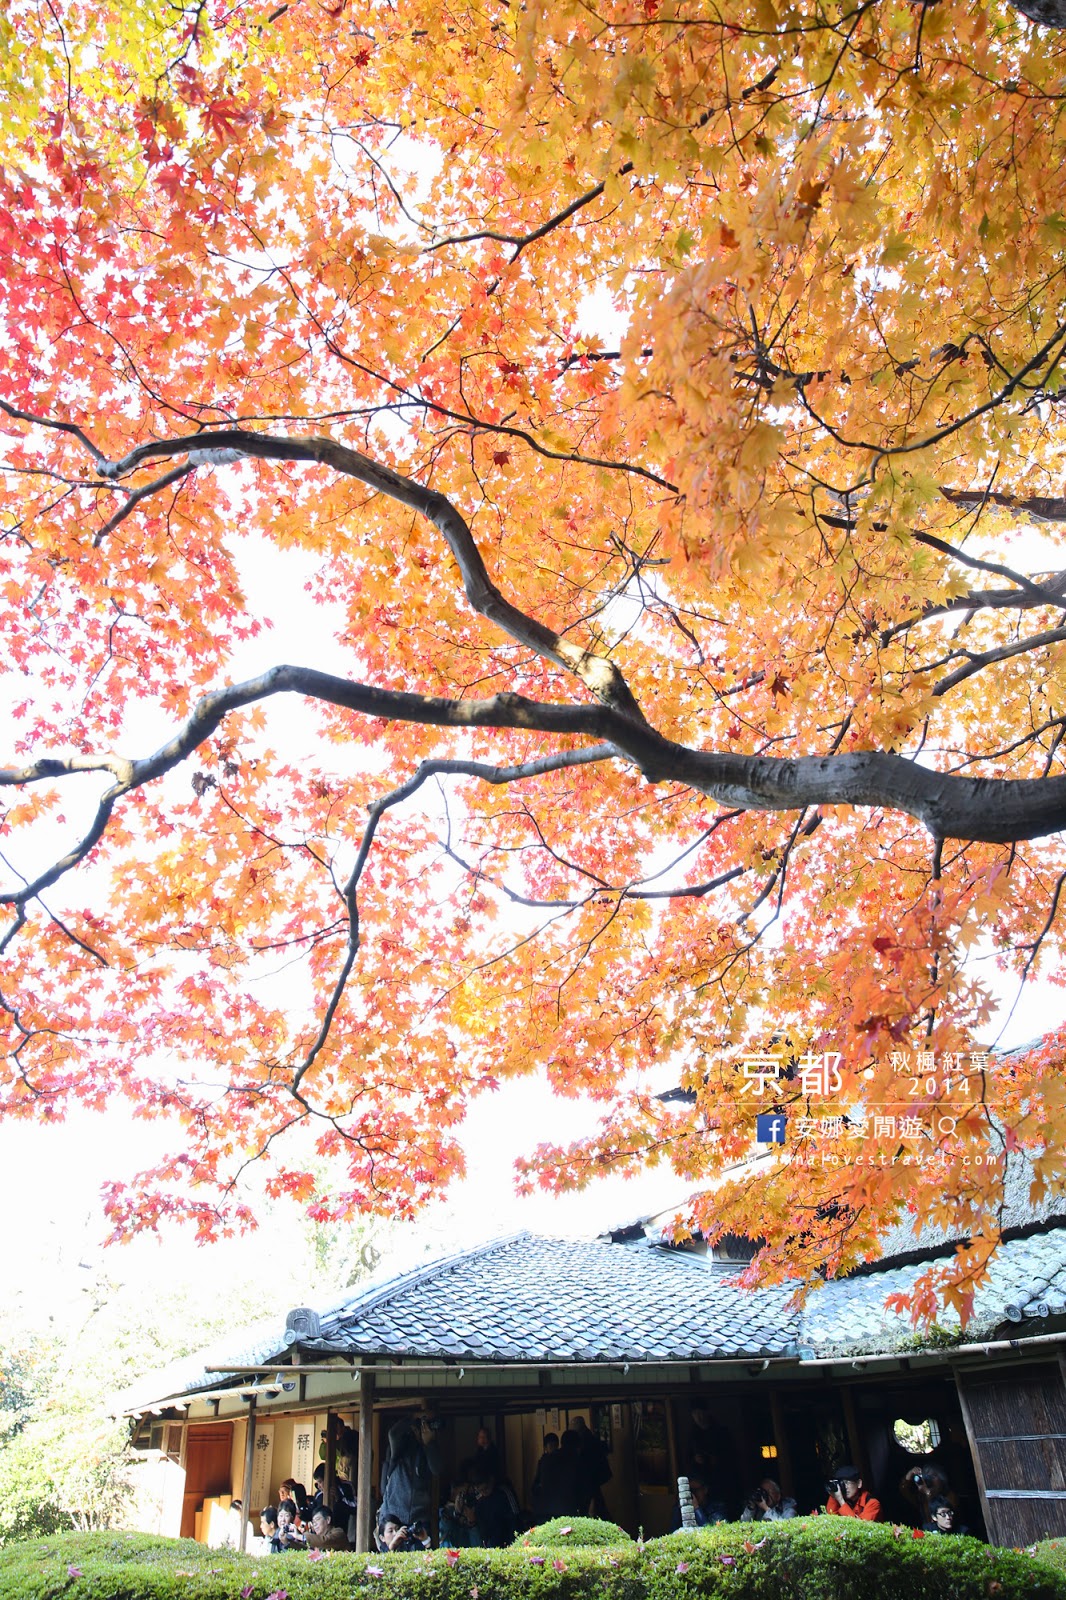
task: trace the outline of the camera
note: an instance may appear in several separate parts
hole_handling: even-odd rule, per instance
[[[924,1473],[920,1471],[915,1471],[913,1475],[913,1481],[916,1487],[920,1488],[926,1486],[926,1478]]]
[[[827,1479],[825,1486],[827,1495],[842,1501],[844,1496],[842,1485],[840,1480],[836,1478]]]

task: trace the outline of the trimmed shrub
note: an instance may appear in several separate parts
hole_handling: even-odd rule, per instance
[[[872,1600],[1066,1600],[1066,1575],[1028,1552],[996,1550],[965,1537],[915,1536],[913,1530],[821,1517],[774,1524],[731,1524],[650,1541],[603,1546],[541,1547],[519,1543],[504,1551],[468,1550],[382,1556],[292,1554],[254,1558],[180,1541],[109,1532],[53,1536],[0,1549],[0,1600],[623,1600]]]
[[[1066,1539],[1054,1538],[1039,1542],[1034,1547],[1034,1551],[1037,1557],[1053,1567],[1061,1571],[1066,1571]]]
[[[872,1600],[1007,1600],[1066,1600],[1066,1579],[1026,1553],[997,1549],[965,1536],[925,1535],[913,1528],[819,1515],[770,1524],[725,1524],[693,1533],[675,1533],[649,1543],[645,1550],[652,1567],[647,1584],[647,1600],[695,1600],[710,1595],[730,1600]]]
[[[520,1537],[518,1542],[524,1547],[534,1546],[538,1548],[613,1547],[629,1545],[633,1543],[629,1534],[615,1523],[590,1517],[575,1516],[554,1518],[531,1529]]]

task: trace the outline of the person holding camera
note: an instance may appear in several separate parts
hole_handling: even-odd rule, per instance
[[[871,1522],[881,1520],[881,1506],[879,1501],[864,1490],[862,1478],[858,1468],[852,1464],[841,1464],[827,1484],[827,1502],[825,1508],[826,1514],[844,1516]]]
[[[391,1553],[415,1553],[424,1551],[430,1547],[430,1537],[428,1529],[422,1524],[414,1523],[409,1526],[401,1523],[393,1516],[388,1516],[380,1528],[377,1537],[380,1551]]]
[[[353,1547],[344,1528],[334,1525],[332,1513],[328,1507],[320,1505],[312,1514],[311,1525],[306,1537],[307,1546],[311,1549],[330,1551],[350,1551]]]
[[[440,1420],[425,1413],[399,1421],[390,1429],[387,1455],[382,1474],[382,1499],[375,1521],[380,1536],[388,1520],[410,1531],[417,1523],[419,1530],[430,1525],[433,1505],[433,1479],[441,1470],[442,1460],[439,1438]]]
[[[917,1525],[922,1528],[929,1522],[931,1501],[940,1498],[947,1499],[952,1505],[956,1505],[956,1497],[951,1491],[946,1473],[935,1462],[926,1462],[921,1465],[909,1468],[901,1480],[899,1487],[900,1493],[917,1516]]]
[[[741,1513],[740,1521],[770,1521],[790,1519],[796,1516],[796,1503],[794,1499],[785,1497],[778,1482],[767,1477],[762,1480],[747,1501]]]

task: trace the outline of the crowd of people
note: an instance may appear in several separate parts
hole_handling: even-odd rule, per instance
[[[478,1429],[473,1453],[459,1464],[436,1518],[439,1543],[450,1547],[504,1547],[533,1523],[556,1515],[605,1514],[602,1487],[611,1477],[607,1447],[579,1416],[561,1436],[548,1432],[532,1486],[532,1507],[523,1508],[500,1462],[497,1448],[484,1426]],[[398,1420],[390,1430],[381,1475],[381,1495],[373,1530],[374,1543],[380,1552],[424,1550],[431,1545],[436,1491],[443,1464],[438,1419],[426,1413]],[[315,1470],[313,1494],[291,1477],[280,1486],[278,1504],[262,1508],[259,1531],[272,1552],[296,1549],[347,1550],[356,1548],[356,1492],[347,1477],[336,1477],[331,1504],[324,1501],[325,1464]]]
[[[917,1526],[922,1532],[934,1534],[969,1533],[969,1528],[959,1520],[958,1501],[943,1470],[933,1462],[908,1470],[900,1484],[900,1492],[917,1514]],[[882,1502],[865,1487],[860,1468],[847,1462],[839,1464],[827,1483],[825,1503],[812,1508],[813,1512],[873,1522],[882,1521]],[[797,1514],[796,1500],[785,1496],[775,1479],[764,1477],[745,1503],[739,1518],[743,1521],[774,1521],[794,1518]],[[696,1469],[688,1481],[696,1526],[702,1526],[729,1520],[725,1504],[712,1498],[712,1485],[705,1472]],[[680,1506],[676,1522],[681,1523]]]
[[[440,1546],[499,1548],[511,1544],[519,1532],[555,1517],[607,1514],[602,1488],[612,1478],[606,1443],[578,1416],[561,1435],[548,1431],[530,1488],[531,1506],[523,1509],[486,1427],[478,1428],[473,1453],[460,1463],[438,1508],[437,1492],[444,1463],[438,1418],[425,1413],[399,1420],[391,1427],[381,1474],[381,1497],[372,1531],[376,1548],[383,1553],[429,1549],[435,1530]],[[356,1543],[356,1495],[349,1478],[335,1476],[330,1502],[325,1502],[325,1464],[315,1469],[312,1493],[291,1477],[280,1486],[278,1505],[263,1508],[259,1529],[270,1550],[354,1550]],[[697,1527],[728,1520],[737,1512],[729,1497],[736,1474],[725,1466],[732,1453],[728,1436],[703,1406],[693,1407],[688,1457],[690,1506]],[[935,1462],[909,1467],[898,1487],[923,1532],[943,1535],[968,1532],[946,1474]],[[827,1482],[825,1501],[812,1511],[869,1522],[882,1521],[882,1505],[853,1462],[840,1462]],[[740,1521],[785,1521],[797,1516],[797,1502],[770,1476],[761,1478],[740,1509]],[[334,1442],[351,1448],[356,1437]],[[680,1501],[675,1522],[681,1526]]]
[[[323,1463],[315,1470],[311,1495],[304,1485],[291,1477],[280,1485],[278,1504],[265,1506],[260,1513],[260,1532],[274,1554],[289,1550],[321,1549],[326,1550],[350,1550],[355,1548],[355,1492],[349,1480],[338,1478],[335,1483],[333,1500],[327,1504],[324,1497],[325,1467]]]

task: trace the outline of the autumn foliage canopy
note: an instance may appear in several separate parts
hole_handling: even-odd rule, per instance
[[[4,731],[0,868],[3,1114],[48,1119],[119,1096],[176,1126],[173,1157],[109,1197],[118,1230],[187,1214],[206,1234],[242,1213],[238,1176],[251,1160],[318,1215],[413,1209],[462,1166],[455,1134],[471,1097],[531,1070],[602,1104],[600,1132],[579,1146],[531,1151],[526,1181],[554,1185],[670,1161],[698,1194],[690,1224],[760,1236],[763,1272],[845,1271],[901,1213],[970,1231],[947,1292],[962,1309],[996,1240],[1004,1176],[1025,1152],[1036,1200],[1066,1177],[1065,1034],[1008,1063],[991,1056],[991,986],[1062,975],[1066,872],[1066,561],[1062,561],[1066,308],[1066,36],[1005,5],[891,0],[296,0],[161,6],[153,0],[7,0],[0,12],[0,237]],[[719,1178],[753,1149],[757,1111],[788,1116],[788,1151]],[[307,626],[278,654],[269,629],[293,613]],[[892,1105],[922,1129],[902,1138]]]

